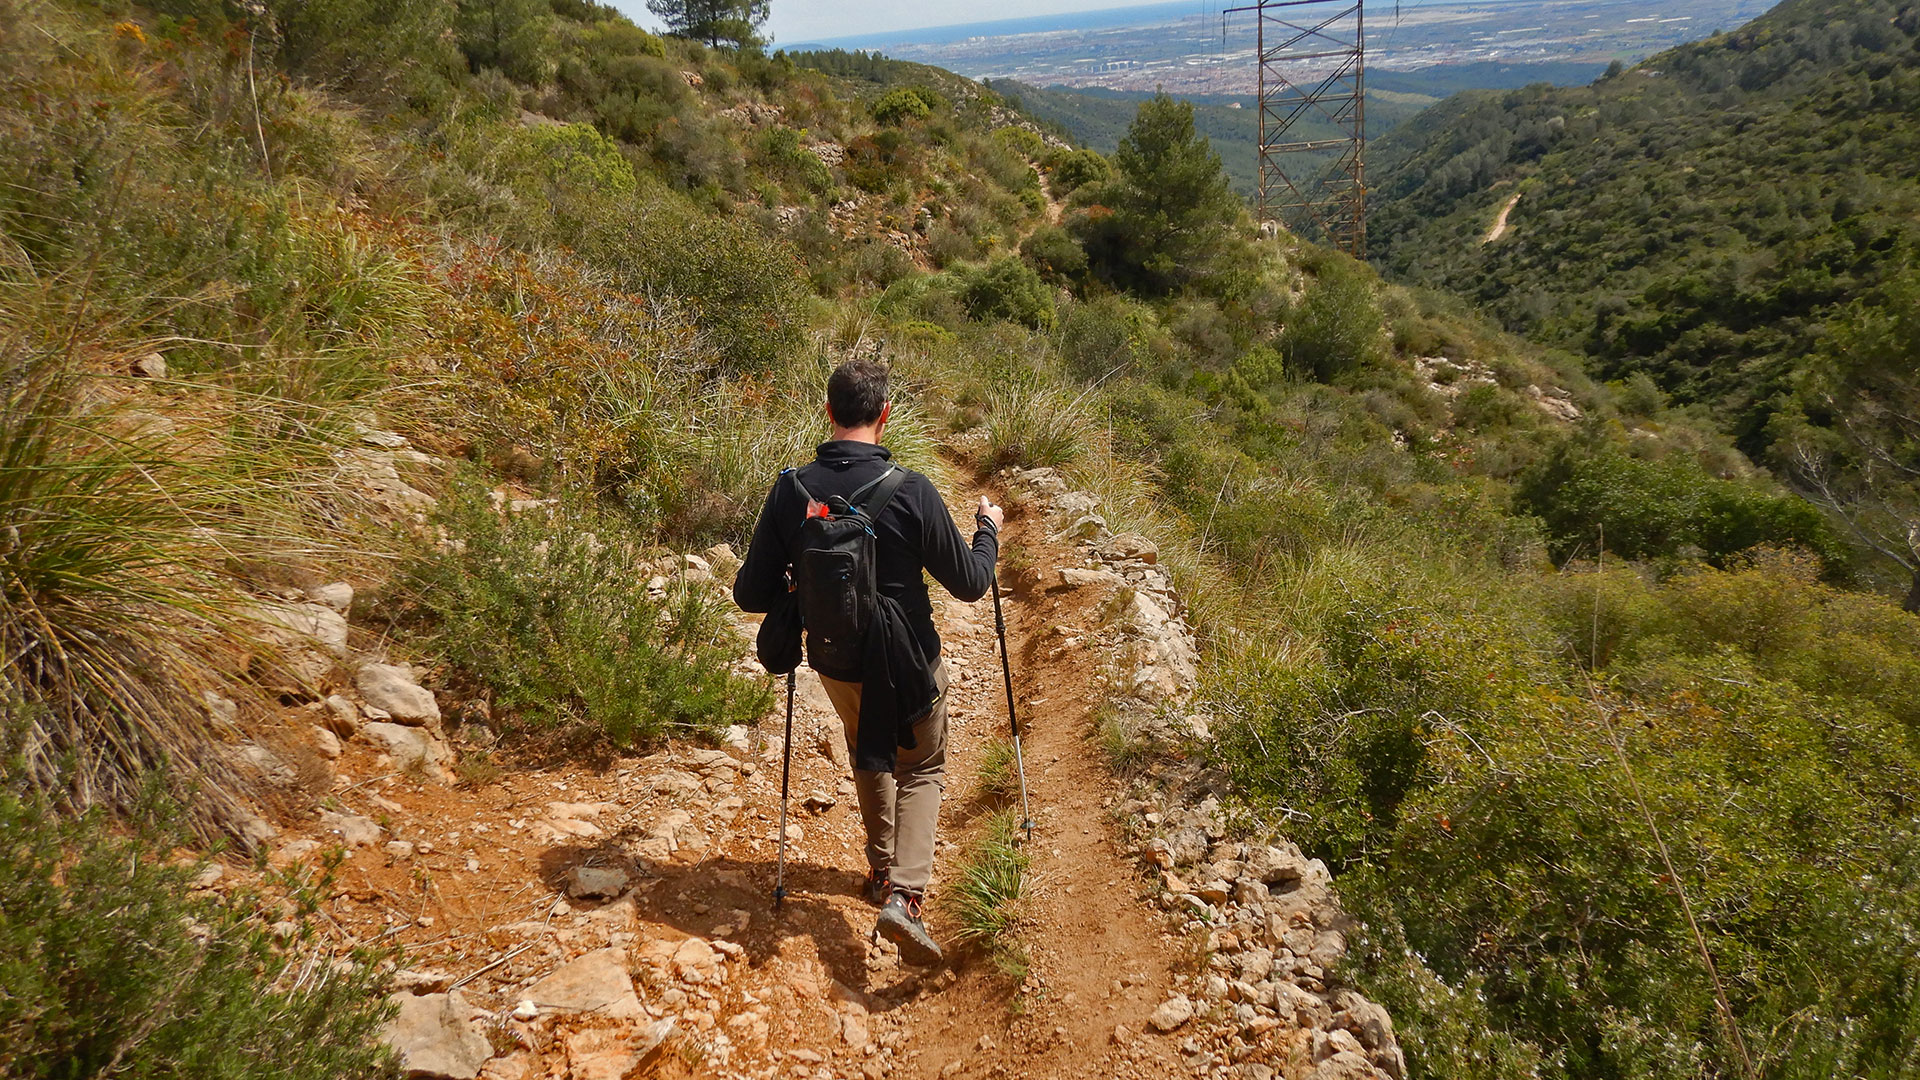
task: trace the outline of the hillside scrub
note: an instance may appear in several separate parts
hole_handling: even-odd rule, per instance
[[[1920,248],[1920,191],[1909,164],[1920,152],[1912,117],[1920,107],[1920,13],[1897,0],[1787,0],[1748,26],[1670,50],[1589,86],[1466,93],[1438,105],[1423,121],[1378,141],[1373,171],[1380,189],[1369,229],[1376,262],[1400,278],[1467,296],[1528,337],[1585,354],[1603,379],[1646,376],[1677,401],[1711,407],[1748,454],[1761,459],[1781,436],[1771,418],[1796,410],[1796,375],[1856,302],[1872,302],[1912,267]],[[1505,239],[1480,243],[1492,215],[1517,191],[1524,192]],[[1839,430],[1818,407],[1815,426]]]
[[[394,540],[399,566],[363,559],[372,598],[357,611],[513,736],[503,749],[598,753],[714,731],[759,715],[767,688],[727,669],[739,649],[706,602],[652,578],[662,556],[743,538],[773,476],[826,434],[818,405],[827,371],[849,354],[888,358],[899,401],[887,438],[901,461],[946,481],[950,470],[1048,463],[1103,500],[1111,529],[1153,536],[1207,647],[1205,705],[1219,738],[1188,753],[1221,772],[1243,821],[1285,831],[1335,866],[1366,923],[1349,978],[1394,1007],[1415,1077],[1739,1075],[1714,990],[1770,1075],[1900,1075],[1914,1045],[1912,906],[1916,617],[1846,583],[1845,547],[1706,423],[1636,383],[1610,389],[1446,300],[1381,282],[1367,267],[1288,239],[1257,243],[1188,110],[1151,101],[1115,159],[1035,152],[997,96],[947,73],[861,54],[766,55],[650,35],[597,5],[500,5],[501,25],[439,25],[433,4],[327,8],[394,76],[365,81],[290,11],[268,10],[278,37],[213,6],[101,12],[0,0],[40,33],[0,37],[10,146],[0,210],[9,296],[88,282],[84,311],[18,308],[29,341],[84,342],[82,372],[163,349],[175,385],[133,401],[177,425],[210,400],[241,461],[226,507],[272,507],[262,519]],[[55,519],[73,543],[5,547],[10,574],[27,551],[120,560],[159,586],[270,591],[204,551],[161,544],[206,523],[154,519],[153,501]],[[436,507],[374,516],[296,484],[379,424],[433,450]],[[75,470],[33,473],[14,456],[0,482],[0,512],[29,539]],[[9,412],[6,447],[96,450],[70,401]],[[63,601],[44,589],[3,595],[7,654],[40,665],[32,605]],[[195,465],[180,426],[155,449],[128,436],[87,483],[145,464]],[[121,638],[176,625],[143,593],[101,604]],[[1875,309],[1837,341],[1845,356],[1882,357],[1888,314]],[[9,667],[7,688],[43,717],[77,699]],[[980,927],[1002,926],[1011,880],[982,881]],[[877,103],[916,85],[926,114],[877,119]],[[1043,232],[1043,184],[1068,198],[1066,227]],[[355,554],[280,543],[266,553],[288,563]],[[22,845],[62,835],[38,814],[21,817]],[[1680,887],[1699,911],[1699,938],[1676,907]],[[124,718],[159,715],[139,697]]]
[[[735,675],[729,667],[741,650],[713,596],[676,581],[654,596],[655,565],[630,546],[619,521],[575,508],[542,504],[518,511],[494,504],[479,485],[457,484],[444,501],[442,550],[420,550],[402,570],[398,587],[427,619],[420,645],[484,687],[491,714],[508,734],[535,736],[569,747],[623,751],[677,737],[716,740],[731,725],[753,723],[772,700],[766,684]]]

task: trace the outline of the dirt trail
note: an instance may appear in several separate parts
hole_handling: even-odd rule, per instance
[[[918,1075],[938,1075],[958,1061],[960,1076],[1109,1077],[1126,1072],[1129,1053],[1159,1076],[1175,1069],[1169,1048],[1144,1039],[1136,1045],[1116,1045],[1115,1028],[1139,1033],[1152,1009],[1164,999],[1179,950],[1162,931],[1162,918],[1142,901],[1144,879],[1123,849],[1109,813],[1119,786],[1092,743],[1095,658],[1051,631],[1063,626],[1082,636],[1096,615],[1074,601],[1047,595],[1032,572],[1010,575],[1011,596],[1004,600],[1036,829],[1028,851],[1033,863],[1021,936],[1032,965],[1017,998],[989,966],[977,964],[948,992],[915,1003],[923,1055]],[[1009,730],[992,629],[991,601],[982,601],[976,623],[980,632],[956,636],[953,649],[973,676],[954,701],[966,719],[956,725],[956,742],[962,749],[955,792],[966,798],[980,747]],[[1015,510],[1006,537],[1022,550],[1024,566],[1036,568],[1078,565],[1071,551],[1047,542],[1045,522],[1025,519]],[[967,830],[966,803],[957,800],[943,824]]]
[[[981,749],[1008,729],[990,601],[935,603],[952,674],[949,782],[929,922],[952,962],[923,973],[871,936],[875,910],[859,894],[864,871],[861,830],[836,718],[817,681],[804,667],[794,728],[788,901],[778,913],[769,904],[774,882],[783,699],[755,737],[724,753],[684,746],[602,767],[516,768],[475,787],[449,788],[400,775],[361,739],[348,740],[319,824],[285,832],[275,861],[315,875],[327,847],[345,843],[333,899],[322,908],[323,927],[338,942],[401,948],[402,985],[418,992],[460,991],[455,1006],[492,1034],[493,1055],[479,1074],[492,1080],[627,1080],[636,1077],[1106,1077],[1188,1074],[1173,1037],[1140,1034],[1180,966],[1192,961],[1163,915],[1147,902],[1148,880],[1129,857],[1109,811],[1121,788],[1090,739],[1100,656],[1081,645],[1098,617],[1083,592],[1047,593],[1040,579],[1084,556],[1048,539],[1046,522],[1012,508],[1006,535],[1026,573],[1010,573],[1005,603],[1036,828],[1020,938],[1031,958],[1028,978],[1018,987],[983,959],[952,945],[953,918],[939,904],[943,876],[951,876],[990,807],[975,781]],[[597,954],[632,972],[638,1005],[514,1017]],[[623,877],[609,899],[580,899],[579,874],[597,868]],[[672,1020],[678,1034],[642,1060],[648,1018]],[[951,493],[958,521],[984,488]],[[230,867],[220,887],[261,880],[244,867]]]
[[[1493,225],[1482,241],[1483,245],[1490,244],[1498,240],[1509,230],[1509,216],[1522,197],[1523,192],[1515,192],[1513,196],[1506,202],[1500,211]]]

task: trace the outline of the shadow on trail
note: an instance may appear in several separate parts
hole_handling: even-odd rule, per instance
[[[870,990],[866,959],[876,909],[859,900],[865,883],[863,874],[789,856],[786,868],[786,901],[776,910],[773,900],[777,864],[773,858],[740,859],[720,856],[693,863],[653,863],[630,855],[621,835],[589,845],[561,845],[549,849],[540,856],[541,877],[554,891],[565,892],[569,870],[577,866],[614,867],[627,871],[632,886],[622,897],[605,901],[569,900],[575,910],[586,912],[631,901],[641,920],[668,925],[687,934],[710,939],[723,937],[744,947],[748,963],[758,968],[779,955],[783,943],[794,936],[812,939],[829,975],[843,986],[862,991]],[[848,900],[859,902],[851,911]]]

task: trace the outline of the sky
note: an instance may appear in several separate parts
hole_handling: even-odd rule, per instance
[[[774,46],[901,30],[1131,6],[1120,0],[973,0],[957,5],[939,5],[911,0],[771,0],[771,14],[767,27],[774,39]],[[659,22],[647,11],[643,0],[611,0],[612,5],[644,26],[657,29]],[[1220,0],[1193,0],[1194,14],[1220,10]]]

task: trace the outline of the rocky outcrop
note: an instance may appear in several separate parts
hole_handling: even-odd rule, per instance
[[[784,118],[784,109],[777,105],[758,102],[744,102],[720,111],[720,115],[746,127],[757,127],[777,124]]]
[[[624,948],[607,948],[590,952],[565,964],[527,990],[524,998],[541,1010],[568,1013],[588,1013],[620,1019],[635,1019],[645,1015],[637,996]]]
[[[1427,389],[1450,404],[1477,386],[1499,386],[1494,370],[1486,364],[1474,359],[1455,360],[1442,356],[1416,357],[1413,363],[1415,373],[1426,382]],[[1529,384],[1518,391],[1537,408],[1551,418],[1564,423],[1578,422],[1584,413],[1572,400],[1572,394],[1564,388]]]
[[[355,675],[355,685],[365,704],[384,711],[394,720],[402,724],[439,728],[442,716],[433,694],[419,685],[410,669],[390,664],[370,663],[362,666]]]

